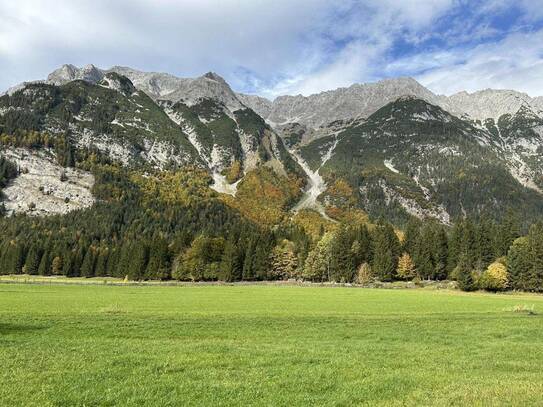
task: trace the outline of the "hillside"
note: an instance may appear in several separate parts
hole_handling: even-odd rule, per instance
[[[313,115],[322,125],[304,115],[305,99],[294,96],[291,110],[303,121],[279,124],[257,113],[271,106],[263,100],[237,95],[221,77],[213,73],[190,79],[117,67],[105,70],[90,66],[80,68],[64,65],[43,81],[27,83],[0,96],[0,182],[1,214],[0,264],[4,273],[79,276],[113,276],[123,278],[221,281],[294,279],[353,282],[369,277],[385,281],[411,278],[459,280],[462,272],[469,277],[462,287],[487,287],[480,278],[491,263],[501,270],[505,255],[514,265],[516,252],[538,252],[543,229],[536,222],[543,215],[543,119],[536,100],[501,91],[451,97],[466,105],[461,115],[414,80],[404,78],[329,92],[324,96],[311,99]],[[530,264],[520,263],[508,287],[541,291],[537,265],[538,256],[529,256]],[[516,239],[529,232],[519,244]]]

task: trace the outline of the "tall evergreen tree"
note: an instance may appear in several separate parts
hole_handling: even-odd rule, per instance
[[[149,253],[149,259],[145,275],[149,279],[166,280],[171,277],[170,270],[170,257],[167,242],[163,239],[158,239],[151,245]]]
[[[42,256],[42,252],[41,247],[33,243],[30,247],[26,257],[24,268],[26,274],[37,275],[40,262]]]
[[[526,280],[526,289],[533,291],[543,291],[543,222],[538,222],[530,227],[528,238],[529,238],[530,250],[531,269],[527,279]]]
[[[509,250],[507,257],[507,266],[509,274],[509,286],[514,289],[524,290],[528,288],[527,282],[532,268],[530,243],[528,237],[520,237],[514,241]]]
[[[40,263],[38,269],[38,274],[43,276],[47,276],[50,275],[50,262],[51,262],[50,258],[50,254],[48,250],[45,250],[41,258]]]
[[[243,260],[241,256],[240,248],[238,247],[238,243],[233,235],[230,235],[227,241],[226,241],[220,267],[221,271],[221,279],[225,281],[237,281],[241,280],[242,276]]]
[[[476,289],[475,282],[473,278],[472,268],[471,267],[466,254],[462,254],[459,259],[456,269],[455,273],[457,277],[457,280],[459,288],[464,291],[472,291]]]
[[[83,261],[81,267],[80,273],[82,277],[94,277],[95,260],[95,256],[94,251],[91,247],[89,247],[84,256]]]

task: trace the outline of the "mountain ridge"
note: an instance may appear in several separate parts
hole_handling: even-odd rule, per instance
[[[195,78],[181,78],[168,73],[147,72],[123,66],[114,66],[108,69],[101,69],[91,64],[79,68],[70,64],[66,64],[49,74],[46,80],[37,82],[60,84],[79,79],[97,83],[107,72],[115,72],[129,78],[137,88],[145,92],[154,99],[166,99],[176,102],[184,98],[185,103],[192,104],[201,97],[210,97],[220,100],[232,111],[246,106],[252,109],[274,127],[290,123],[299,123],[314,129],[338,120],[347,120],[367,117],[388,103],[404,95],[412,95],[440,106],[454,115],[463,116],[471,120],[497,119],[504,114],[514,114],[525,103],[539,115],[543,117],[543,96],[532,97],[525,93],[506,89],[484,89],[472,92],[462,91],[448,96],[436,94],[411,77],[390,78],[368,83],[355,83],[349,86],[325,91],[306,96],[300,95],[283,95],[276,97],[273,101],[261,96],[233,91],[226,81],[218,74],[210,72]],[[30,82],[11,87],[7,92],[12,93]]]

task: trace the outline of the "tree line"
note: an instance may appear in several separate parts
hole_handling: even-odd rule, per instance
[[[294,279],[318,282],[366,283],[370,281],[456,280],[462,289],[469,290],[480,288],[492,290],[514,289],[543,292],[543,224],[537,222],[526,231],[512,212],[499,222],[485,217],[476,220],[462,219],[448,227],[432,221],[411,220],[401,232],[383,218],[359,225],[337,224],[321,230],[316,237],[288,219],[272,227],[254,224],[220,199],[209,188],[211,177],[201,169],[189,168],[147,173],[117,165],[93,150],[74,153],[68,133],[49,141],[36,133],[22,132],[14,138],[4,137],[3,143],[13,145],[48,145],[55,150],[60,165],[78,167],[91,171],[96,178],[92,193],[98,199],[93,207],[61,216],[35,217],[20,215],[0,218],[0,273],[7,274],[60,275],[75,277],[117,277],[135,280],[228,281],[245,281]],[[5,160],[0,160],[0,187],[16,174],[17,168]]]

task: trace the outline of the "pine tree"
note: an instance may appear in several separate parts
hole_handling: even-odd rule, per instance
[[[226,242],[221,261],[220,271],[221,269],[221,275],[220,279],[224,281],[237,281],[241,280],[242,276],[242,270],[243,264],[240,251],[238,244],[234,236],[231,234]]]
[[[399,242],[395,244],[390,234],[390,228],[386,226],[378,226],[374,229],[373,244],[373,252],[371,268],[376,276],[382,281],[392,281],[395,273],[396,272],[397,260],[395,253],[396,248],[399,247]]]
[[[447,278],[447,268],[448,246],[448,238],[445,230],[442,226],[438,226],[434,234],[434,241],[432,259],[434,266],[434,278],[438,280],[443,280]]]
[[[528,237],[520,237],[515,240],[511,246],[508,253],[507,258],[509,277],[509,283],[511,288],[520,290],[524,290],[528,288],[527,281],[532,268],[531,257],[531,251]]]
[[[116,264],[116,268],[115,276],[123,278],[129,274],[130,268],[130,264],[132,253],[132,244],[126,240],[121,247],[118,260]]]
[[[344,225],[341,225],[334,235],[331,248],[331,256],[330,273],[332,281],[343,282],[353,282],[355,278],[356,274],[350,248],[352,244],[350,240],[346,229]]]
[[[170,262],[168,248],[166,241],[162,239],[157,239],[151,246],[149,253],[149,259],[145,275],[149,279],[166,280],[171,277],[170,272]]]
[[[23,267],[25,259],[25,249],[23,245],[17,242],[13,242],[8,245],[5,255],[5,269],[6,274],[21,274]]]
[[[415,219],[411,219],[407,224],[404,235],[404,239],[402,243],[402,248],[403,252],[407,253],[412,256],[414,256],[418,246],[421,237],[420,230],[420,221]]]
[[[30,247],[26,257],[25,264],[25,273],[32,275],[37,275],[40,262],[42,255],[42,251],[40,247],[34,244],[33,243]]]
[[[243,264],[242,275],[242,280],[246,281],[250,281],[255,279],[255,275],[254,271],[253,264],[255,253],[255,243],[252,239],[248,244],[245,255],[245,259]]]
[[[128,278],[131,280],[140,280],[144,278],[148,259],[148,249],[146,245],[139,241],[134,243],[131,247],[130,253],[129,264],[127,272]]]
[[[366,262],[370,261],[371,253],[371,240],[369,232],[366,225],[364,225],[356,229],[353,243],[351,247],[351,251],[353,258],[353,264],[357,267]]]
[[[532,291],[543,291],[543,222],[538,222],[530,227],[528,238],[529,238],[530,252],[531,268],[526,280],[526,289]]]
[[[466,255],[462,254],[459,259],[455,272],[459,288],[464,291],[472,291],[476,289],[472,271],[471,267]]]
[[[476,229],[476,264],[478,269],[482,270],[487,268],[494,260],[494,255],[495,251],[492,239],[493,231],[493,226],[490,221],[484,218],[478,225]]]
[[[47,276],[50,275],[50,255],[48,251],[46,250],[42,255],[38,269],[38,274],[43,276]]]
[[[67,250],[64,252],[63,259],[64,257],[62,274],[68,277],[72,277],[76,275],[75,270],[74,258],[74,254],[71,250]]]
[[[509,249],[515,240],[521,236],[521,229],[518,217],[512,210],[509,210],[501,223],[497,226],[494,238],[494,245],[495,257],[498,258],[507,255]]]
[[[84,256],[80,272],[81,276],[87,278],[94,277],[95,257],[94,251],[92,247],[89,247]]]
[[[96,261],[95,272],[95,276],[100,277],[107,276],[108,274],[108,268],[107,270],[108,264],[109,250],[106,248],[101,248],[99,251]]]
[[[432,279],[434,275],[435,268],[432,262],[432,257],[433,235],[430,227],[426,226],[422,231],[420,239],[415,249],[415,253],[413,258],[417,272],[418,276],[423,279]]]

